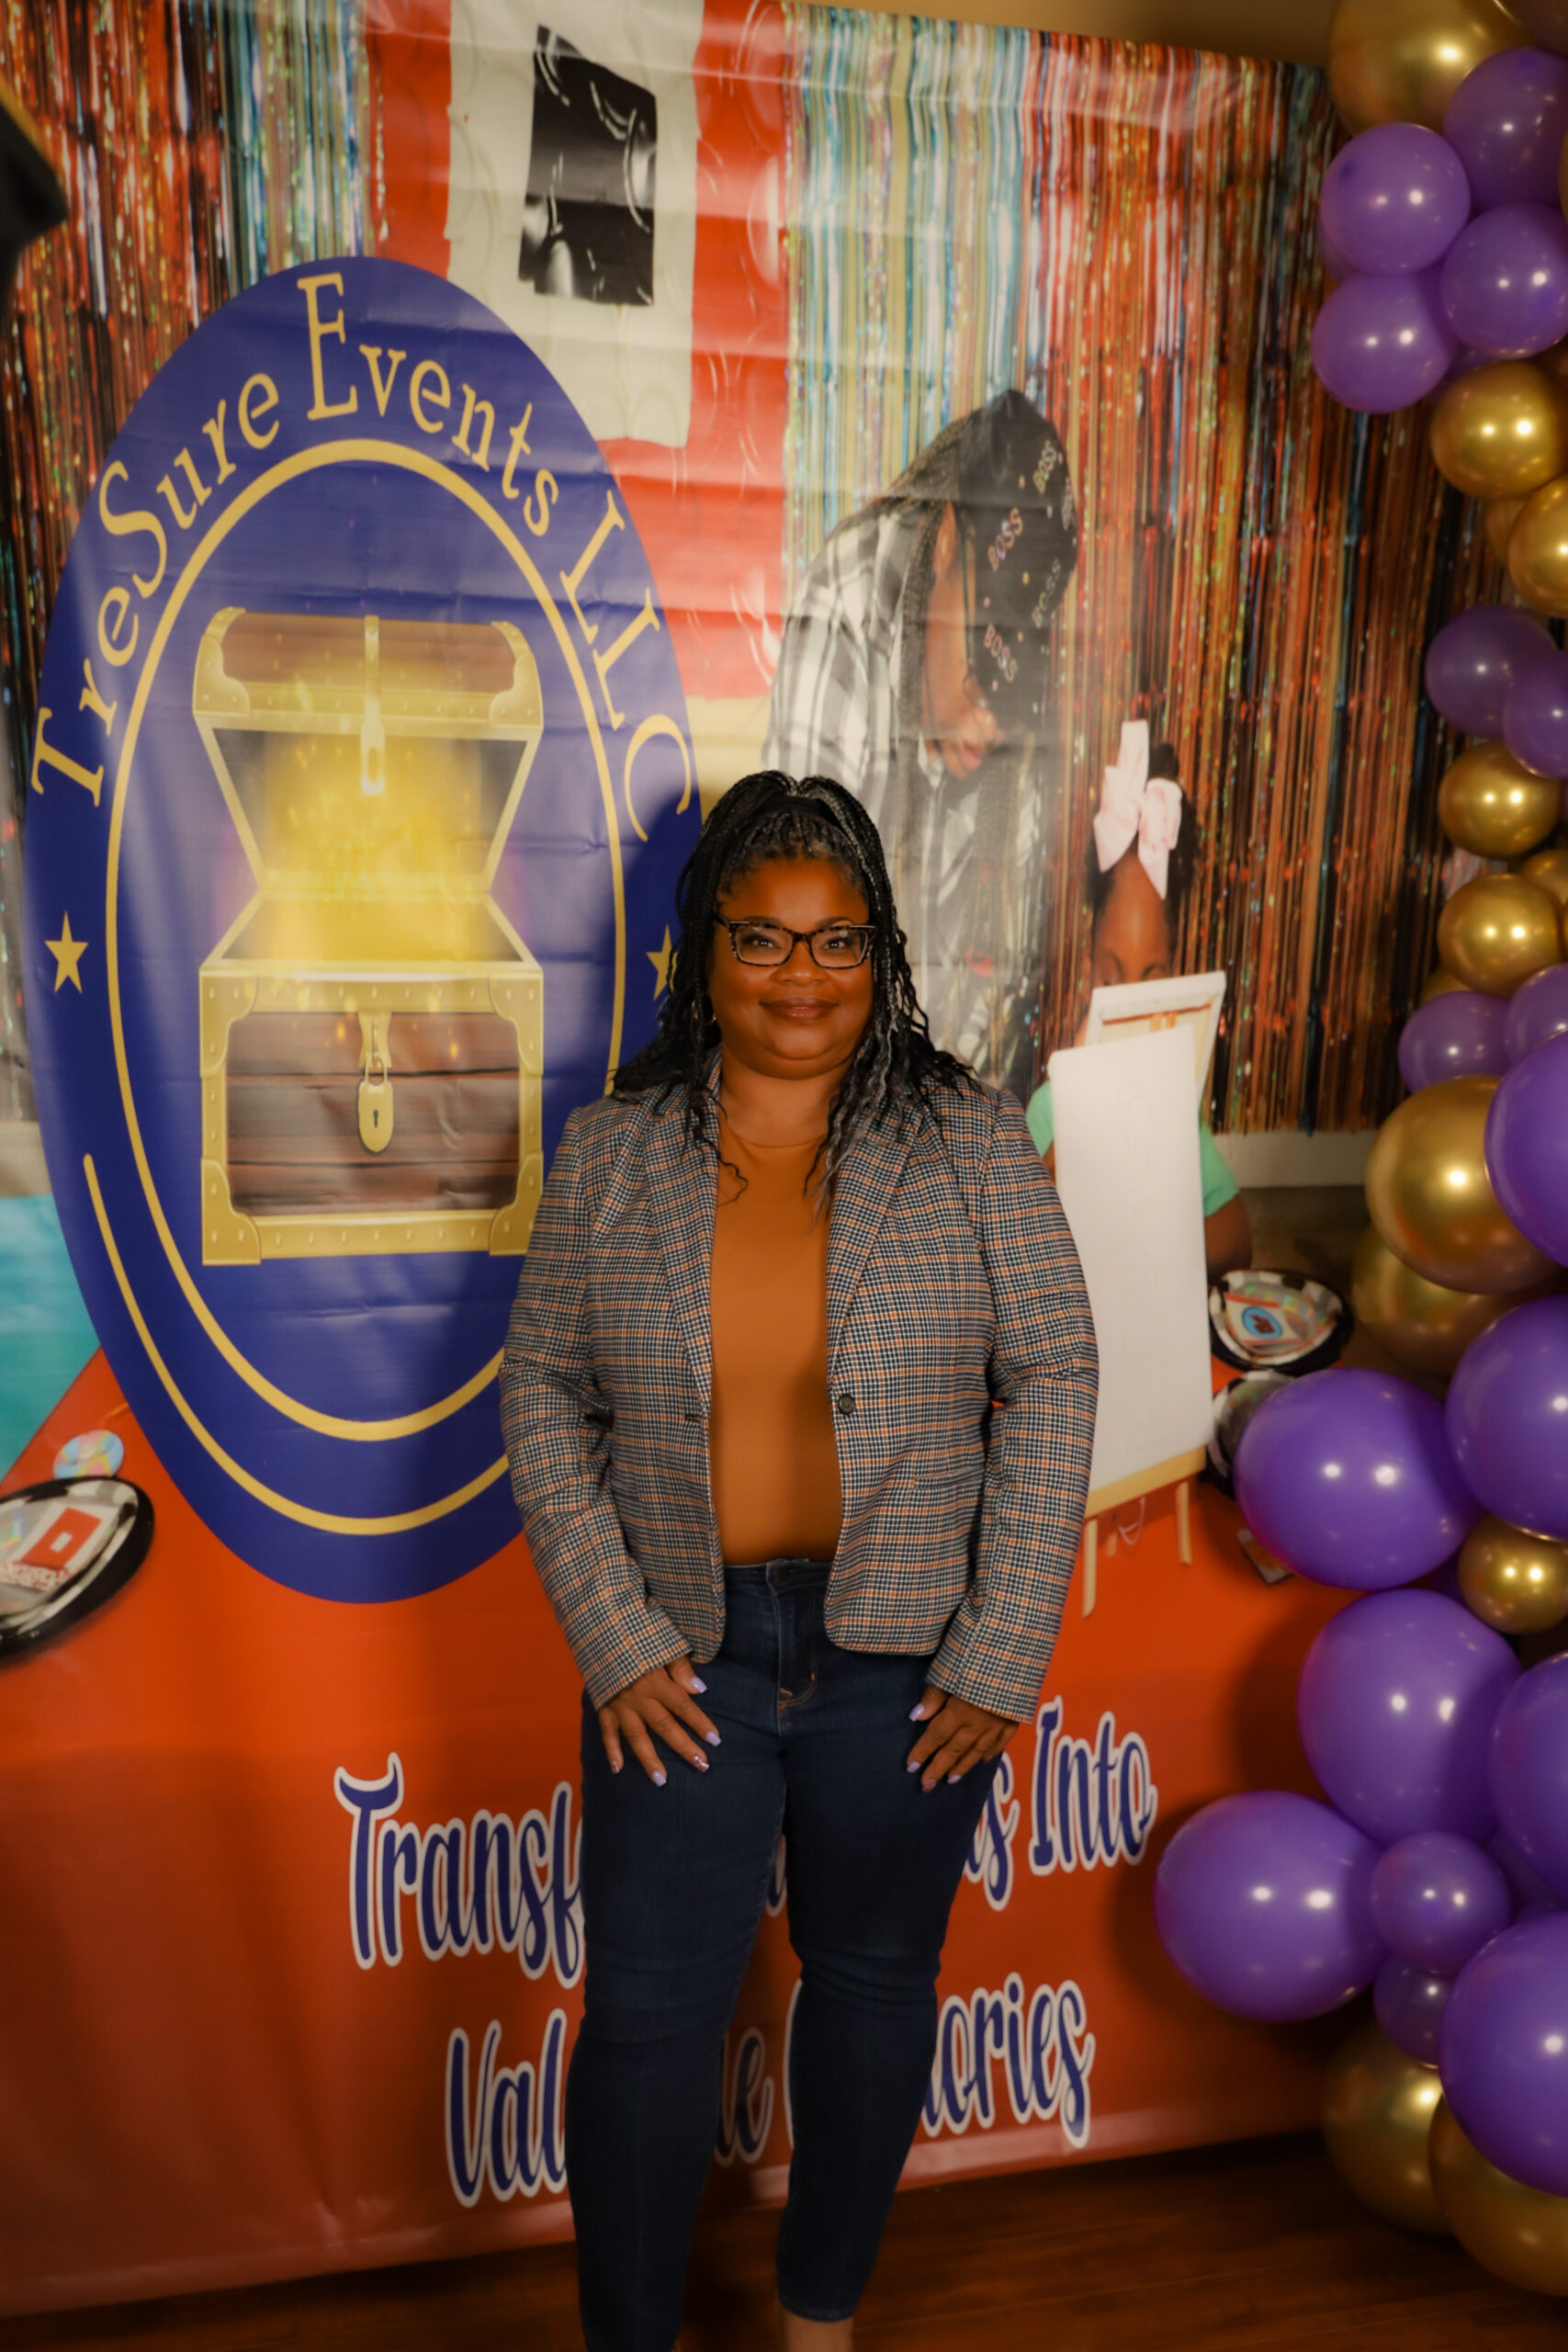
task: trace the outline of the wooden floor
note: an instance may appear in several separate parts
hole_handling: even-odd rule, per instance
[[[1191,2346],[1263,2352],[1472,2352],[1504,2344],[1521,2352],[1568,2346],[1568,2303],[1537,2299],[1489,2278],[1452,2244],[1406,2236],[1370,2216],[1340,2185],[1314,2136],[931,2188],[899,2197],[856,2335],[869,2352],[1189,2352]],[[570,2246],[0,2324],[0,2352],[94,2352],[122,2346],[171,2347],[171,2352],[580,2352]],[[773,2214],[750,2211],[719,2216],[699,2232],[682,2352],[769,2352]]]

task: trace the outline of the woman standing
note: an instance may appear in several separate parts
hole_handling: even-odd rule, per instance
[[[767,773],[742,779],[719,804],[679,882],[680,937],[659,1033],[601,1101],[570,1115],[538,1212],[507,1344],[502,1394],[513,1483],[533,1556],[584,1679],[581,1880],[587,1947],[585,2007],[567,2093],[567,2159],[589,2352],[671,2352],[680,2325],[687,2244],[718,2128],[721,2047],[763,1907],[780,1835],[786,1836],[790,1938],[802,1967],[789,2080],[795,2151],[777,2257],[782,2345],[845,2347],[924,2097],[934,2046],[937,1973],[948,1915],[998,1756],[1036,1701],[1081,1531],[1095,1407],[1095,1342],[1075,1250],[1018,1107],[931,1046],[913,990],[875,826],[840,785]]]

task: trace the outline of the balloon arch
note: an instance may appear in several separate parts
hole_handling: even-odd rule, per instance
[[[1562,826],[1568,739],[1568,0],[1340,0],[1330,30],[1330,83],[1351,136],[1325,174],[1316,233],[1330,290],[1315,322],[1313,362],[1333,399],[1376,414],[1423,403],[1433,463],[1469,499],[1496,565],[1496,598],[1450,620],[1427,649],[1425,687],[1441,717],[1470,741],[1442,780],[1438,816],[1454,849],[1437,937],[1441,962],[1399,1041],[1407,1096],[1374,1142],[1353,1295],[1359,1318],[1410,1378],[1345,1369],[1310,1374],[1272,1395],[1247,1425],[1235,1464],[1237,1498],[1254,1533],[1299,1575],[1359,1594],[1317,1635],[1299,1679],[1300,1736],[1327,1804],[1277,1791],[1231,1796],[1205,1808],[1174,1837],[1157,1872],[1156,1917],[1168,1954],[1189,1983],[1224,2009],[1268,2020],[1318,2017],[1372,1989],[1375,2018],[1354,2030],[1328,2068],[1323,2120],[1329,2149],[1353,2189],[1393,2222],[1457,2237],[1498,2276],[1568,2296],[1568,833]]]

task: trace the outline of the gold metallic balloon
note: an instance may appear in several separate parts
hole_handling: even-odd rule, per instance
[[[1432,457],[1444,478],[1465,493],[1481,498],[1525,497],[1568,469],[1568,385],[1529,361],[1515,360],[1475,368],[1448,386],[1436,403],[1428,431]]]
[[[1488,548],[1497,562],[1506,567],[1509,542],[1514,526],[1526,502],[1523,496],[1491,498],[1483,509],[1483,526]]]
[[[1444,1080],[1423,1089],[1399,1105],[1385,1122],[1372,1146],[1366,1178],[1367,1203],[1372,1222],[1390,1250],[1428,1281],[1455,1291],[1510,1294],[1551,1278],[1554,1267],[1507,1219],[1494,1194],[1483,1162],[1485,1117],[1499,1081],[1493,1078],[1468,1077]]]
[[[1447,2234],[1449,2226],[1437,2201],[1428,2170],[1427,2149],[1432,2119],[1442,2095],[1437,2069],[1407,2058],[1372,2021],[1357,2029],[1330,2058],[1324,2085],[1322,2123],[1329,2155],[1351,2190],[1382,2217],[1407,2229],[1435,2235]]]
[[[1351,1300],[1359,1326],[1404,1370],[1420,1377],[1442,1379],[1451,1375],[1467,1346],[1501,1315],[1529,1296],[1540,1295],[1559,1285],[1553,1281],[1520,1293],[1493,1294],[1455,1290],[1430,1281],[1407,1265],[1387,1247],[1374,1227],[1368,1226],[1358,1243],[1352,1262]]]
[[[1439,964],[1428,978],[1423,987],[1419,1001],[1423,1005],[1444,994],[1463,989],[1467,985]]]
[[[1468,2140],[1444,2100],[1440,2101],[1433,2119],[1428,2145],[1430,2174],[1436,2199],[1451,2230],[1472,2258],[1495,2276],[1539,2294],[1568,2296],[1568,2199],[1530,2188],[1508,2177],[1492,2165]]]
[[[1526,40],[1517,17],[1497,0],[1339,0],[1329,24],[1328,74],[1331,91],[1343,119],[1354,133],[1383,121],[1416,120],[1440,131],[1444,112],[1458,85],[1482,59]]]
[[[1500,741],[1476,741],[1460,756],[1444,777],[1438,794],[1438,820],[1452,842],[1483,858],[1517,858],[1531,851],[1553,831],[1562,808],[1562,781],[1544,777],[1524,765]]]
[[[1484,875],[1463,885],[1448,899],[1438,920],[1438,944],[1441,962],[1467,986],[1493,995],[1508,996],[1530,975],[1562,960],[1560,912],[1554,897],[1537,883],[1514,874]]]
[[[1568,474],[1562,475],[1530,494],[1515,523],[1509,537],[1506,560],[1510,577],[1520,597],[1538,610],[1558,616],[1568,615]]]
[[[1543,1630],[1558,1624],[1568,1612],[1568,1544],[1557,1543],[1489,1516],[1481,1521],[1467,1538],[1458,1557],[1458,1578],[1465,1600],[1472,1612],[1501,1633],[1510,1635]]]
[[[1522,876],[1551,892],[1561,909],[1568,908],[1568,846],[1551,846],[1541,850],[1526,859],[1518,870]]]

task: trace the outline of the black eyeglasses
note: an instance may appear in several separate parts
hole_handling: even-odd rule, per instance
[[[775,922],[750,919],[727,919],[715,916],[714,921],[728,932],[735,957],[745,966],[777,967],[788,962],[797,943],[804,942],[817,966],[829,972],[854,969],[867,958],[875,934],[873,925],[832,922],[804,933]]]

